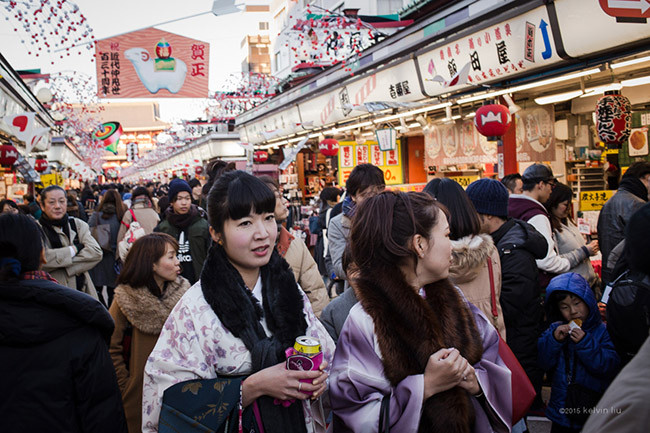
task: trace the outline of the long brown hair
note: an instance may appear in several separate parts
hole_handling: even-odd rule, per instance
[[[428,193],[412,192],[385,191],[375,196],[364,200],[359,207],[353,221],[348,244],[349,259],[362,275],[380,275],[388,270],[399,272],[399,266],[410,257],[417,263],[418,254],[409,246],[409,241],[414,235],[419,234],[428,239],[432,228],[437,224],[441,214],[446,215],[446,210],[443,205],[436,201]]]
[[[167,245],[171,245],[177,252],[179,247],[177,240],[165,233],[155,232],[144,236],[135,241],[128,253],[122,270],[117,279],[117,284],[124,284],[136,288],[146,287],[150,292],[156,296],[162,296],[162,291],[155,281],[154,276],[153,265],[165,255]]]
[[[106,205],[111,204],[115,205],[115,210],[118,221],[121,221],[123,216],[126,211],[126,207],[123,202],[120,193],[114,189],[110,189],[105,192],[99,205],[95,211],[98,212],[103,212]]]

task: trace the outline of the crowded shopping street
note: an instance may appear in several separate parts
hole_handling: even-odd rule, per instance
[[[196,0],[182,5],[174,1],[0,0],[0,307],[0,433],[171,433],[212,432],[235,433],[647,433],[650,415],[650,0]]]

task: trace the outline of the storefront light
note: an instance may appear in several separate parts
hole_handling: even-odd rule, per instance
[[[617,63],[610,64],[610,69],[615,69],[633,65],[641,63],[648,61],[650,61],[650,56],[639,57],[641,58],[632,59],[630,60]]]
[[[539,81],[494,92],[463,98],[457,101],[458,104],[463,104],[482,100],[492,98],[503,95],[531,89],[569,80],[595,74],[601,72],[601,68],[593,68],[590,69],[566,75],[545,80]]]
[[[646,77],[641,77],[633,79],[625,80],[622,81],[621,84],[624,87],[632,87],[641,85],[650,84],[650,76],[644,76]]]
[[[438,104],[424,107],[414,110],[407,111],[393,115],[389,116],[381,117],[373,121],[375,124],[397,119],[404,117],[410,117],[419,114],[444,108],[452,105],[451,101]]]
[[[583,95],[584,92],[581,90],[572,91],[559,94],[542,97],[535,98],[534,100],[536,104],[541,105],[545,105],[560,102],[566,101],[577,97]]]
[[[595,87],[587,89],[585,89],[585,94],[579,97],[582,98],[594,96],[602,94],[606,91],[613,90],[621,90],[623,86],[619,83],[613,83],[608,85],[604,86]]]
[[[334,135],[341,132],[369,126],[373,124],[373,122],[367,121],[369,122],[364,122],[357,124],[342,127],[336,128],[332,128],[331,130],[325,131],[324,130],[323,134],[328,135]]]

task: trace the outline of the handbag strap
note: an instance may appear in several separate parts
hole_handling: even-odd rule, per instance
[[[488,266],[490,286],[491,306],[492,315],[496,318],[498,315],[498,311],[496,301],[496,297],[494,280],[492,260],[491,257],[488,257],[488,263],[487,261]]]
[[[129,209],[130,212],[132,216],[133,221],[138,222],[134,212],[133,209]]]
[[[259,433],[264,433],[264,429],[261,417],[261,414],[256,399],[253,404],[253,410],[254,414],[258,427]]]
[[[379,433],[390,433],[390,393],[383,396],[381,403],[380,409],[379,428]]]

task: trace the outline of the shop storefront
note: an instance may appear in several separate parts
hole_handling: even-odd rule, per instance
[[[330,164],[338,184],[343,186],[347,172],[361,162],[373,162],[383,168],[388,184],[408,190],[410,184],[420,185],[433,176],[450,176],[464,185],[481,176],[501,177],[512,172],[523,171],[528,164],[540,161],[551,163],[555,172],[563,175],[582,201],[582,192],[607,190],[604,165],[617,151],[621,167],[636,159],[648,157],[637,150],[630,155],[627,143],[621,143],[621,149],[604,149],[595,131],[593,115],[598,100],[606,91],[617,89],[630,99],[637,147],[647,136],[648,117],[644,110],[650,100],[650,26],[647,21],[650,11],[611,9],[589,0],[557,0],[552,2],[532,1],[507,1],[482,9],[483,2],[462,2],[411,26],[365,52],[349,66],[353,73],[334,67],[237,118],[243,141],[283,156],[306,138],[303,160],[311,160],[324,138],[337,139],[340,151]],[[490,141],[476,130],[474,114],[485,102],[493,100],[509,108],[511,127],[498,141]],[[314,193],[308,171],[301,173],[298,156],[295,163],[279,175],[306,197]],[[395,130],[396,149],[377,152],[377,130]],[[480,116],[480,122],[506,121]]]
[[[4,58],[0,54],[0,199],[9,198],[20,204],[23,202],[23,195],[33,192],[33,185],[41,181],[41,173],[50,171],[47,154],[51,141],[50,129],[55,126],[55,122],[45,108]]]

